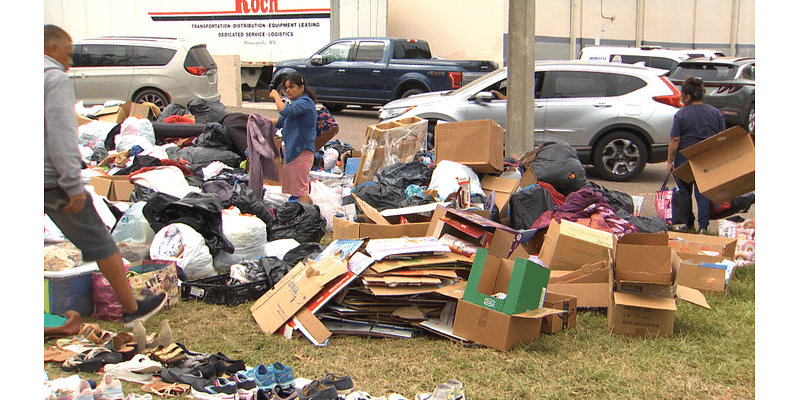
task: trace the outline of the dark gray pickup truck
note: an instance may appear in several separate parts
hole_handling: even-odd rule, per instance
[[[420,40],[385,38],[343,38],[331,42],[308,58],[282,61],[275,64],[271,87],[280,88],[286,76],[297,71],[304,76],[308,85],[316,94],[320,102],[333,112],[338,112],[348,105],[358,105],[366,108],[383,105],[393,100],[420,93],[456,89],[499,67],[496,62],[490,61],[458,61],[433,59],[427,42]]]

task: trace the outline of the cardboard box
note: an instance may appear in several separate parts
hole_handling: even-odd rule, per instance
[[[543,318],[552,315],[560,314],[565,311],[544,308],[513,315],[509,315],[496,311],[462,300],[458,300],[452,331],[453,335],[475,342],[500,351],[509,351],[517,344],[523,342],[532,342],[538,339]]]
[[[514,315],[543,307],[549,278],[550,270],[527,259],[521,258],[510,259],[504,258],[505,252],[494,244],[492,254],[489,250],[481,248],[477,251],[462,299],[465,301],[509,315]]]
[[[95,193],[105,197],[110,201],[129,201],[135,185],[129,181],[128,175],[108,175],[104,176],[95,176],[90,179],[90,184],[94,189]]]
[[[368,126],[365,133],[366,142],[360,150],[361,154],[359,166],[354,179],[354,187],[368,181],[372,181],[378,171],[387,166],[399,162],[406,163],[412,161],[417,151],[426,149],[427,139],[427,120],[417,117],[411,117],[394,121]]]
[[[544,302],[544,307],[554,309],[564,310],[565,313],[554,315],[549,315],[543,318],[541,328],[541,332],[551,334],[567,329],[575,327],[577,320],[577,296],[561,294],[548,290]]]
[[[509,227],[491,220],[472,211],[460,210],[438,206],[431,219],[426,236],[441,238],[444,234],[449,234],[457,238],[484,248],[487,248],[495,242],[502,242],[497,249],[502,248],[507,252],[502,258],[507,258],[519,247],[522,239],[522,233]]]
[[[675,316],[677,308],[676,299],[689,302],[710,310],[703,294],[696,290],[682,286],[676,286],[676,297],[655,297],[617,292],[611,293],[608,311],[608,325],[612,333],[643,337],[655,336],[660,337],[670,337],[673,333]]]
[[[712,255],[718,255],[731,260],[735,259],[736,245],[736,239],[717,236],[685,233],[668,231],[669,244],[676,252],[683,253],[690,253]]]
[[[611,261],[616,237],[612,233],[594,229],[566,220],[558,221],[552,220],[547,231],[538,257],[552,270],[575,270],[586,264],[602,261]]]
[[[73,310],[79,312],[81,316],[89,317],[94,313],[94,304],[92,298],[93,289],[92,278],[92,273],[97,272],[98,268],[96,263],[92,262],[63,271],[44,271],[44,313],[65,316],[67,310]]]
[[[755,190],[755,148],[753,139],[750,134],[737,125],[714,136],[681,151],[688,161],[673,172],[676,177],[686,182],[696,182],[701,193],[715,203],[722,203]]]
[[[274,333],[320,292],[324,289],[327,283],[348,272],[347,261],[336,255],[332,255],[317,261],[310,261],[306,264],[300,263],[294,267],[271,289],[251,305],[250,310],[254,318],[264,332],[270,334]]]
[[[449,160],[471,168],[475,173],[490,173],[503,171],[503,154],[504,132],[502,127],[491,119],[457,122],[440,122],[436,124],[434,139],[435,143],[434,148],[437,163],[443,160]]]
[[[700,290],[703,294],[718,294],[727,296],[729,291],[729,283],[735,271],[736,265],[732,261],[720,256],[711,256],[698,254],[682,253],[677,254],[682,261],[677,276],[677,284]],[[730,276],[727,276],[727,269],[704,266],[700,263],[720,264],[727,261],[732,264],[730,272]]]
[[[577,308],[604,308],[608,307],[610,286],[609,287],[610,266],[607,261],[602,261],[582,266],[578,270],[572,271],[561,270],[551,271],[551,277],[548,286],[548,291],[555,292],[564,295],[569,295],[577,297]]]
[[[139,104],[128,101],[125,103],[118,106],[105,107],[102,110],[95,114],[98,120],[119,124],[129,117],[133,117],[144,118],[152,120],[154,116],[153,109],[146,103]]]
[[[385,217],[379,212],[357,196],[353,195],[355,201],[365,214],[357,216],[357,221],[352,221],[342,218],[334,217],[333,222],[333,239],[352,239],[369,237],[374,239],[385,238],[397,238],[405,236],[410,237],[420,237],[427,236],[427,232],[430,224],[430,218],[423,218],[418,216],[415,218],[409,217],[414,222],[404,223],[399,223],[400,217]]]
[[[674,281],[674,274],[677,270],[678,259],[674,252],[668,245],[668,235],[660,233],[630,233],[624,235],[617,241],[614,259],[614,279],[618,281],[659,284],[671,286]]]
[[[498,208],[501,218],[508,219],[508,203],[511,196],[522,188],[539,183],[532,169],[528,168],[520,179],[510,179],[487,174],[482,177],[480,182],[482,189],[488,197],[493,192],[495,192],[495,199],[494,203]],[[509,225],[504,220],[504,224]]]

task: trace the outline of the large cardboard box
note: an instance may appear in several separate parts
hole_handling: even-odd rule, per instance
[[[577,296],[561,294],[548,290],[544,302],[544,307],[547,308],[564,310],[565,313],[547,316],[543,319],[541,327],[541,332],[551,334],[567,329],[575,327],[577,320]]]
[[[294,267],[271,289],[251,305],[250,310],[254,318],[262,330],[268,334],[274,333],[319,293],[324,289],[327,283],[348,272],[347,261],[336,255],[332,255],[317,261],[310,261],[306,264],[300,263]]]
[[[412,161],[418,151],[426,149],[428,120],[417,117],[411,117],[369,126],[366,130],[365,135],[366,142],[360,150],[361,154],[359,166],[354,179],[354,186],[371,181],[380,169],[398,162],[406,163]]]
[[[435,140],[434,151],[437,163],[444,160],[452,161],[468,167],[477,173],[503,172],[503,151],[504,135],[503,128],[491,119],[458,122],[440,122],[436,124],[434,140]]]
[[[673,334],[674,322],[677,308],[676,299],[689,302],[707,309],[711,309],[703,295],[697,290],[681,286],[676,286],[676,297],[657,297],[617,292],[611,292],[611,296],[608,311],[608,324],[612,333],[643,337],[653,336],[668,337]]]
[[[753,140],[750,134],[737,125],[680,152],[689,160],[674,171],[676,177],[686,182],[696,182],[701,193],[715,203],[720,203],[737,197],[755,190],[755,148]]]
[[[614,258],[614,275],[616,280],[621,281],[659,284],[672,286],[674,280],[674,273],[678,269],[674,268],[677,257],[668,245],[668,235],[660,233],[630,233],[624,235],[617,241]]]
[[[549,315],[554,315],[564,313],[564,311],[544,308],[529,311],[521,314],[511,315],[496,311],[462,300],[458,300],[452,331],[453,335],[475,342],[500,351],[509,351],[517,344],[523,342],[532,342],[538,339],[543,318]]]
[[[135,188],[134,184],[129,181],[128,175],[108,175],[104,176],[95,176],[90,179],[90,184],[94,189],[95,193],[105,197],[110,201],[129,201],[131,194]]]
[[[558,221],[552,220],[549,226],[538,257],[552,270],[575,270],[586,264],[601,261],[610,261],[612,256],[615,243],[615,237],[612,233],[590,228],[567,220]]]
[[[669,244],[676,252],[683,253],[690,253],[712,255],[718,255],[731,260],[735,259],[736,245],[736,239],[710,235],[703,235],[669,231],[668,234]]]
[[[720,256],[711,256],[699,254],[683,253],[678,253],[678,257],[682,260],[677,277],[678,284],[699,290],[705,294],[716,294],[727,296],[729,291],[729,283],[735,271],[736,264],[732,261]],[[728,276],[728,268],[718,268],[705,265],[712,264],[721,266],[727,261],[730,265],[730,273]]]
[[[530,260],[521,258],[507,259],[504,252],[495,245],[491,254],[489,250],[482,248],[478,249],[472,266],[462,300],[509,315],[514,315],[543,307],[549,278],[550,270]]]
[[[569,295],[577,297],[577,308],[604,308],[608,307],[610,286],[609,287],[610,266],[608,261],[601,261],[595,263],[587,264],[574,271],[559,270],[551,271],[551,277],[548,286],[548,291],[555,292],[564,295]]]
[[[506,258],[520,247],[522,236],[521,232],[487,218],[471,211],[449,208],[438,206],[432,215],[426,236],[440,238],[444,235],[448,234],[482,248],[488,248],[499,242],[497,249],[502,248],[506,253],[501,258]]]
[[[374,239],[385,238],[397,238],[405,236],[410,237],[421,237],[426,236],[430,222],[430,217],[423,217],[416,214],[412,215],[406,215],[410,221],[406,223],[400,223],[400,216],[393,216],[385,217],[373,207],[359,198],[355,194],[353,196],[356,203],[365,214],[356,216],[356,221],[352,221],[342,218],[334,217],[333,224],[333,239],[353,239],[370,237]]]

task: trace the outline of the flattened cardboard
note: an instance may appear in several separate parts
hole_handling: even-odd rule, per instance
[[[268,334],[274,333],[292,317],[316,295],[324,289],[327,283],[348,272],[346,261],[336,256],[328,256],[318,262],[310,261],[306,264],[300,263],[294,267],[271,289],[251,305],[250,310],[254,318],[264,332]]]
[[[547,309],[543,308],[515,315],[509,315],[470,303],[460,299],[457,305],[452,334],[459,337],[475,342],[500,351],[509,351],[518,343],[535,341],[539,336],[542,320],[546,316],[559,314],[564,312],[563,310]]]
[[[575,270],[588,263],[610,260],[614,248],[615,238],[613,234],[584,226],[567,220],[558,221],[552,220],[549,226],[539,253],[539,257],[551,270]]]
[[[673,251],[668,245],[668,236],[660,233],[630,233],[622,236],[617,242],[614,259],[614,279],[620,281],[673,285],[674,280],[673,272]]]
[[[471,168],[477,173],[491,173],[503,171],[503,151],[504,135],[503,128],[491,119],[445,123],[441,122],[436,124],[434,140],[435,140],[434,150],[437,162],[449,160]]]
[[[718,254],[730,260],[734,260],[736,248],[736,239],[710,235],[703,235],[669,231],[668,234],[669,244],[676,252],[683,253],[690,253],[712,255]]]
[[[674,171],[674,175],[685,182],[695,181],[701,193],[712,201],[718,204],[755,190],[755,149],[752,136],[738,125],[719,133],[680,152],[689,160]]]
[[[561,294],[549,290],[546,295],[544,303],[545,308],[565,310],[565,313],[554,315],[548,315],[543,319],[541,327],[541,332],[551,334],[567,329],[575,327],[577,320],[577,296]]]

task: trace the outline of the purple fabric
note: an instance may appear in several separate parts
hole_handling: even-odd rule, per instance
[[[552,220],[560,221],[564,219],[574,222],[583,219],[591,219],[595,228],[616,234],[633,233],[638,232],[637,227],[628,221],[618,218],[614,209],[606,201],[602,193],[588,187],[584,187],[568,195],[563,205],[556,205],[553,210],[546,211],[532,224],[531,229],[546,229]]]
[[[247,124],[247,138],[248,156],[250,161],[249,166],[249,185],[254,192],[255,196],[260,199],[263,197],[263,191],[264,179],[279,181],[279,173],[275,158],[279,153],[274,137],[275,137],[276,128],[270,119],[257,114],[252,114],[248,117]]]

